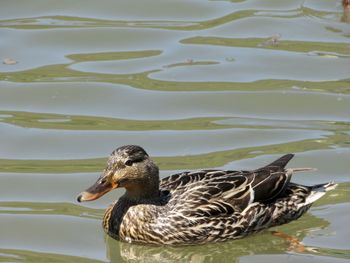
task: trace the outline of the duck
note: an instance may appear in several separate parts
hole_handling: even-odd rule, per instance
[[[77,202],[96,200],[111,190],[118,188],[125,188],[125,193],[106,210],[102,222],[103,228],[108,235],[115,239],[130,243],[161,245],[186,245],[201,244],[231,240],[241,238],[268,228],[284,224],[300,218],[310,207],[313,203],[324,195],[327,191],[334,189],[337,185],[333,182],[308,186],[290,182],[294,172],[314,170],[310,168],[284,168],[294,155],[288,154],[265,166],[254,170],[222,170],[214,169],[182,172],[160,179],[158,167],[142,147],[135,145],[125,145],[114,150],[108,158],[107,165],[98,179],[92,186],[78,195]]]

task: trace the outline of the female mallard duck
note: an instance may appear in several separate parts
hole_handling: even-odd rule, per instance
[[[111,190],[123,186],[127,192],[106,210],[103,221],[104,230],[114,238],[128,242],[158,244],[196,244],[240,238],[264,229],[286,223],[298,218],[309,209],[313,202],[335,187],[334,183],[321,184],[312,186],[305,186],[289,182],[294,171],[311,170],[309,168],[284,169],[293,154],[287,154],[267,166],[251,171],[238,171],[204,170],[179,173],[160,180],[158,167],[149,157],[143,148],[133,145],[127,145],[119,148],[112,152],[106,168],[96,183],[78,196],[78,202],[95,200]]]

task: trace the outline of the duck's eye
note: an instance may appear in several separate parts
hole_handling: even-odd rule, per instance
[[[107,180],[106,178],[102,178],[99,183],[101,184],[105,184]]]
[[[132,166],[133,162],[132,160],[127,160],[125,163],[126,166]]]

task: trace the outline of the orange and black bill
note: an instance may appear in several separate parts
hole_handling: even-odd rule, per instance
[[[87,201],[91,201],[95,200],[99,198],[116,187],[117,186],[110,181],[111,180],[106,180],[106,178],[99,178],[101,179],[97,180],[95,184],[94,184],[86,190],[82,192],[78,195],[77,200],[79,202]]]

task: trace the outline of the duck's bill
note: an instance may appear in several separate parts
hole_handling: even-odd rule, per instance
[[[82,192],[78,195],[77,200],[78,202],[91,201],[95,200],[99,198],[116,187],[116,186],[112,184],[109,182],[101,183],[101,180],[98,180],[96,183],[86,190]]]

